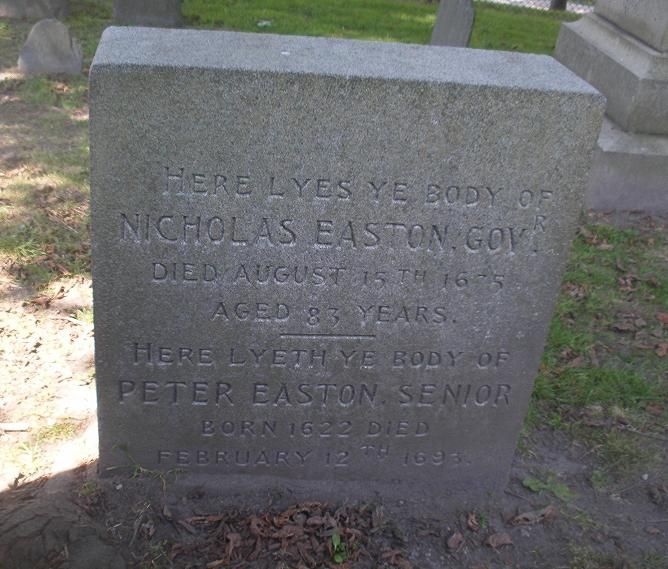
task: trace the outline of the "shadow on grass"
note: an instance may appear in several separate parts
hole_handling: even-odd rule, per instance
[[[53,79],[7,80],[0,84],[1,94],[4,99],[0,112],[0,168],[3,172],[0,182],[0,255],[3,266],[13,276],[31,286],[40,286],[64,275],[86,275],[89,270],[89,242],[88,199],[89,195],[87,113],[85,98],[85,84],[78,78],[57,80]]]

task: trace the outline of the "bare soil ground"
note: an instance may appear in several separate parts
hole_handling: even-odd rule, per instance
[[[432,511],[415,517],[406,502],[380,503],[371,495],[367,501],[348,503],[345,496],[331,503],[299,503],[288,484],[242,496],[185,485],[159,473],[144,471],[102,479],[96,476],[97,445],[90,279],[88,271],[86,104],[80,82],[57,81],[27,85],[11,68],[24,27],[16,26],[0,39],[2,72],[0,83],[0,500],[0,569],[181,568],[466,568],[668,569],[668,435],[665,400],[653,399],[636,412],[616,405],[571,405],[557,400],[535,404],[520,443],[506,491],[492,502],[466,511]],[[628,289],[610,319],[603,318],[595,349],[583,355],[565,348],[559,352],[559,370],[572,370],[618,356],[620,369],[632,370],[667,385],[668,316],[660,296],[639,306],[633,289],[643,277],[632,259],[620,259],[620,286]],[[613,220],[634,226],[660,269],[668,266],[666,221],[635,215]],[[591,233],[593,223],[608,227],[611,216],[591,216],[581,235],[582,244],[608,252],[613,245]],[[564,293],[578,301],[591,290],[566,283]],[[651,354],[652,360],[637,359],[640,352]]]

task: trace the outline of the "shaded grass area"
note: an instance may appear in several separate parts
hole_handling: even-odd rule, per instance
[[[0,170],[5,175],[0,178],[0,260],[8,265],[10,273],[28,285],[40,287],[63,275],[88,275],[90,268],[88,203],[89,195],[87,77],[83,74],[77,77],[10,77],[0,81],[0,95],[3,99],[0,115]],[[86,73],[102,31],[111,21],[111,1],[99,2],[89,0],[71,0],[71,16],[66,22],[84,48]],[[3,54],[1,63],[5,69],[15,65],[21,45],[30,28],[28,23],[1,21],[0,26],[0,44]]]
[[[603,225],[584,225],[573,245],[541,367],[534,391],[534,405],[529,416],[530,425],[548,424],[553,428],[564,429],[589,446],[599,460],[598,481],[616,478],[650,466],[664,450],[668,424],[665,402],[668,398],[668,243],[665,232],[615,228]],[[648,441],[658,442],[653,451]]]

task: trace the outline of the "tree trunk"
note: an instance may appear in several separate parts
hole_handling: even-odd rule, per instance
[[[567,1],[569,0],[551,0],[550,9],[553,10],[565,10],[567,6]]]

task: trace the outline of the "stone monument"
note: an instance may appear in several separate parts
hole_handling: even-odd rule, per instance
[[[35,20],[50,18],[65,18],[68,13],[68,0],[0,0],[0,17],[7,18]]]
[[[60,74],[78,75],[82,72],[83,58],[82,50],[77,40],[72,37],[66,25],[56,19],[44,19],[36,23],[32,28],[20,53],[18,61],[18,68],[24,75],[37,75]]]
[[[642,210],[652,212],[668,212],[668,84],[668,3],[664,0],[598,0],[594,12],[575,22],[563,24],[555,52],[555,57],[602,92],[608,100],[607,115],[599,140],[588,191],[587,204],[596,209]]]
[[[431,44],[435,45],[461,47],[467,47],[469,43],[473,26],[475,13],[474,11],[473,0],[441,0],[439,6],[436,22],[432,33]]]
[[[119,25],[147,26],[166,27],[179,27],[182,23],[181,6],[182,0],[114,0],[113,7],[113,18],[115,23]]]
[[[441,499],[451,506],[486,496],[505,485],[576,222],[605,99],[549,56],[453,49],[411,45],[209,31],[109,28],[104,32],[90,74],[94,302],[101,473],[137,463],[147,468],[213,474],[219,486],[230,489],[231,480],[309,488],[317,496],[328,490],[340,498],[372,492],[411,497],[415,504]]]

